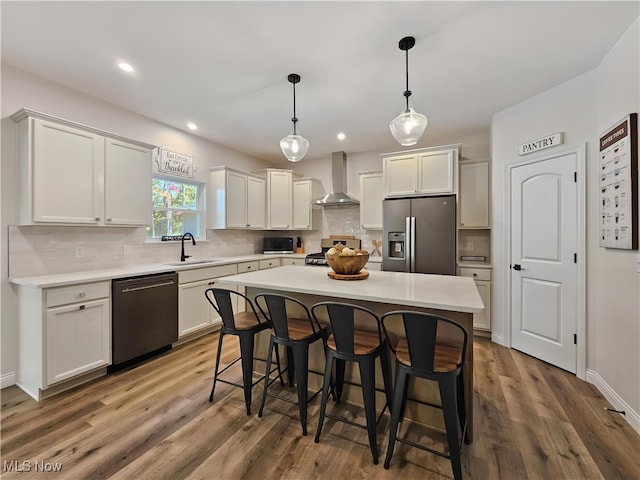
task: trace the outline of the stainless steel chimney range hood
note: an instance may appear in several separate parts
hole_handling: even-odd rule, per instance
[[[324,206],[357,205],[361,202],[351,197],[346,192],[347,188],[346,181],[346,166],[347,154],[342,151],[332,153],[332,175],[331,192],[325,196],[314,200],[313,204]]]

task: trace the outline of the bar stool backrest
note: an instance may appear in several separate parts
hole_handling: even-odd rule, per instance
[[[434,367],[436,359],[436,344],[443,341],[438,334],[439,328],[447,330],[447,341],[454,340],[456,345],[460,345],[462,352],[458,367],[461,367],[466,355],[467,331],[459,324],[449,319],[431,314],[412,311],[392,311],[383,315],[381,321],[386,334],[386,325],[390,317],[401,316],[403,321],[404,331],[407,342],[411,364],[412,368],[430,374],[434,374]],[[397,353],[395,347],[391,346],[393,353]]]
[[[377,331],[379,343],[382,343],[382,335],[380,319],[375,313],[363,307],[357,305],[337,302],[321,302],[312,306],[311,311],[317,322],[321,309],[326,309],[331,326],[331,331],[335,341],[337,350],[344,353],[353,355],[355,351],[354,333],[357,327],[366,330]]]
[[[258,316],[254,306],[250,299],[241,293],[226,289],[220,288],[210,288],[205,291],[205,297],[220,316],[222,320],[224,327],[230,330],[235,330],[236,328],[232,301],[231,296],[233,294],[239,297],[241,301],[246,301],[255,316],[258,323],[263,323],[264,321]]]
[[[273,294],[258,294],[255,298],[256,305],[265,317],[271,320],[275,336],[284,340],[289,340],[289,325],[288,318],[291,310],[295,307],[296,313],[302,311],[302,318],[308,320],[314,333],[321,329],[320,325],[313,321],[309,310],[306,305],[294,298],[283,295]],[[261,304],[263,301],[266,306],[268,313],[264,310]],[[301,316],[297,313],[295,318],[300,318]]]

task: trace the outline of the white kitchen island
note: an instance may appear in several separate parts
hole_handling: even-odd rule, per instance
[[[473,432],[473,313],[483,313],[484,307],[473,278],[467,277],[403,273],[399,272],[371,271],[368,279],[348,281],[330,279],[327,274],[330,268],[286,266],[219,278],[219,283],[243,286],[251,299],[259,293],[276,293],[288,295],[299,299],[309,307],[317,302],[330,300],[354,303],[367,307],[380,315],[389,311],[402,309],[424,311],[447,317],[461,324],[468,333],[467,356],[464,367],[466,401],[468,416],[468,433],[471,441]],[[441,411],[418,403],[408,402],[406,409],[406,417],[442,428]],[[439,404],[439,396],[433,383],[418,378],[410,391],[411,396],[427,402]],[[310,369],[324,371],[324,357],[321,346],[310,351]],[[268,343],[268,332],[259,341],[258,354],[264,359]],[[361,403],[361,395],[358,388],[351,392],[345,391],[348,400]],[[321,379],[310,374],[309,384],[314,387],[321,384]],[[400,328],[391,326],[390,335],[398,334]],[[383,404],[382,395],[380,398],[378,410]],[[376,383],[382,385],[381,376]],[[256,366],[260,371],[264,368]]]

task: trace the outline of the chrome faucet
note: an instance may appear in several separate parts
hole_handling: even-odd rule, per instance
[[[191,255],[185,255],[184,244],[184,239],[190,237],[194,246],[196,245],[196,243],[195,239],[191,233],[187,232],[182,235],[181,242],[181,256],[180,261],[183,262],[187,259],[191,257]]]

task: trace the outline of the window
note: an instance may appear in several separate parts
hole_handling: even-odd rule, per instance
[[[160,239],[164,235],[170,236],[179,235],[189,232],[200,238],[204,184],[180,181],[173,179],[165,179],[161,177],[154,177],[152,181],[152,225],[147,231],[147,237]]]

